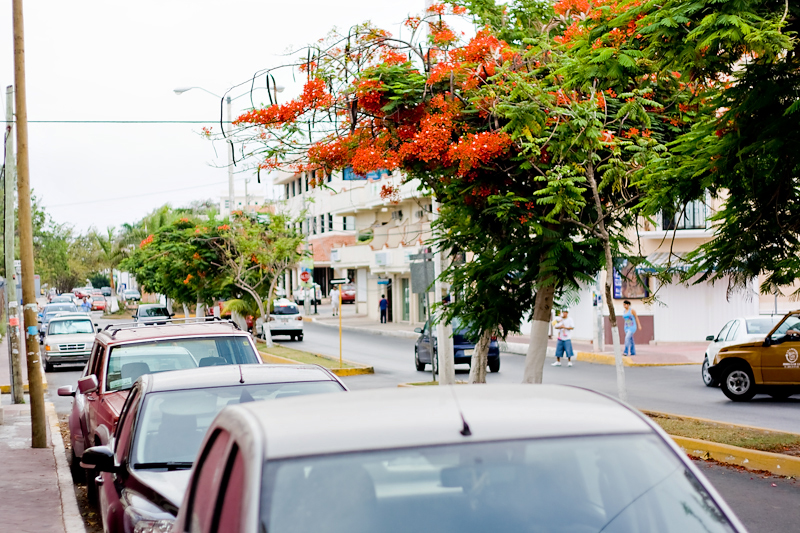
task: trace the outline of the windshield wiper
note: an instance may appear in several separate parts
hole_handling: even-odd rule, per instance
[[[194,463],[190,462],[149,462],[147,463],[138,463],[133,465],[133,469],[160,469],[164,468],[171,471],[176,470],[190,469]]]

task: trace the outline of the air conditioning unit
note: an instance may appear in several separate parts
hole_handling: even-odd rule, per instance
[[[389,252],[377,252],[374,254],[375,258],[375,262],[377,266],[385,266],[389,265],[391,260]]]
[[[396,220],[402,220],[403,216],[402,211],[400,210],[396,210],[391,212],[391,219]]]

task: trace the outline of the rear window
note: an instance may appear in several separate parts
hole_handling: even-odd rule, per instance
[[[749,319],[746,321],[747,334],[768,334],[780,318],[781,317],[772,317],[768,318]]]
[[[166,307],[154,307],[141,309],[139,315],[147,317],[160,317],[169,316],[169,313]]]
[[[300,313],[297,306],[293,304],[290,305],[283,305],[279,306],[279,305],[274,306],[274,309],[272,314],[277,315],[295,315]]]
[[[146,342],[113,347],[110,353],[107,373],[106,390],[128,390],[140,375],[166,371],[208,366],[239,364],[257,364],[261,362],[246,335],[233,336],[188,338],[167,338]],[[123,365],[129,363],[145,363],[124,369]],[[139,358],[127,358],[132,354]]]

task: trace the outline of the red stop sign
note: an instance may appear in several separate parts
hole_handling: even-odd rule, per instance
[[[309,272],[308,271],[304,271],[300,273],[300,280],[303,282],[309,282],[309,281],[311,277]]]

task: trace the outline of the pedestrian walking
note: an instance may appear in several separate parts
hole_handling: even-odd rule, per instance
[[[379,303],[380,313],[380,323],[387,323],[388,319],[388,300],[386,299],[385,294],[381,294],[381,299]]]
[[[636,351],[633,337],[637,329],[641,329],[641,325],[637,314],[635,310],[631,309],[631,301],[625,300],[623,304],[625,310],[623,314],[625,338],[623,355],[636,355]]]
[[[330,295],[332,306],[333,316],[337,316],[339,314],[340,294],[338,288],[334,288],[334,289],[330,291]]]
[[[568,310],[562,310],[561,317],[554,320],[554,329],[558,330],[556,350],[556,362],[550,366],[561,366],[561,356],[566,355],[568,362],[567,367],[573,367],[571,359],[574,355],[571,339],[571,333],[574,328],[574,321],[568,315]]]
[[[91,304],[89,301],[88,297],[84,297],[81,306],[82,310],[87,313],[91,311]]]

